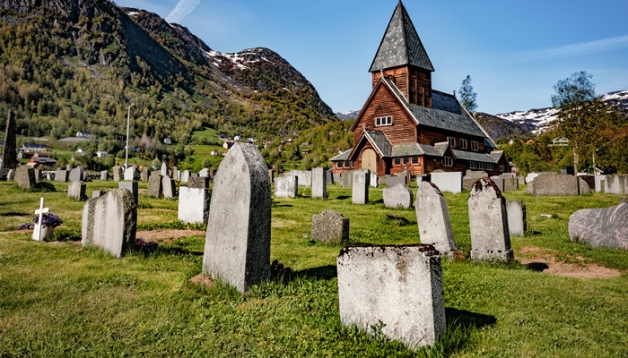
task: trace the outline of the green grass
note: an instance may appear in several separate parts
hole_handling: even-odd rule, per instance
[[[187,282],[201,272],[204,235],[164,241],[153,254],[130,253],[118,260],[94,248],[82,248],[78,241],[83,203],[67,198],[67,184],[54,184],[56,192],[21,191],[14,183],[0,182],[0,356],[276,356],[383,357],[387,356],[460,357],[615,357],[628,356],[628,251],[596,249],[569,241],[567,230],[568,217],[578,208],[616,206],[619,196],[596,194],[584,197],[531,197],[521,191],[505,193],[507,198],[521,198],[527,205],[529,235],[511,239],[515,252],[525,247],[537,247],[554,251],[558,260],[582,257],[587,262],[622,270],[622,277],[609,279],[577,279],[532,272],[519,263],[501,264],[472,263],[467,260],[443,263],[443,279],[449,331],[430,349],[414,352],[377,334],[369,335],[341,324],[339,318],[335,259],[342,245],[312,243],[309,237],[312,216],[324,210],[338,210],[351,220],[351,243],[394,244],[420,243],[414,209],[386,209],[382,204],[382,189],[371,189],[369,205],[351,205],[351,190],[329,186],[330,199],[309,199],[310,189],[300,188],[298,198],[273,200],[271,261],[276,259],[296,271],[294,280],[286,283],[273,280],[255,287],[244,297],[221,282],[210,288]],[[142,229],[185,228],[177,219],[177,201],[139,196],[138,227]],[[29,221],[43,195],[47,206],[65,221],[56,231],[55,242],[33,242],[28,231],[15,231],[18,224]],[[468,192],[446,195],[456,242],[466,255],[470,248],[467,205]],[[115,187],[117,183],[96,181],[88,184],[88,196],[92,190]],[[387,212],[405,217],[410,223],[402,227],[386,217]],[[551,214],[551,219],[540,218],[540,214]]]

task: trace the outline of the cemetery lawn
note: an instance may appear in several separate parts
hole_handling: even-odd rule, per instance
[[[413,352],[397,342],[340,325],[335,260],[342,246],[313,243],[309,237],[312,216],[330,208],[351,219],[350,237],[353,244],[411,244],[420,242],[414,209],[384,209],[381,189],[370,189],[370,205],[351,205],[351,190],[328,185],[329,200],[309,199],[310,189],[300,188],[298,199],[273,199],[271,260],[277,260],[295,271],[291,281],[272,280],[254,288],[244,297],[231,288],[200,275],[204,243],[204,225],[188,226],[177,221],[177,200],[154,199],[140,194],[138,209],[138,230],[176,230],[176,237],[158,239],[159,247],[154,253],[130,252],[120,260],[95,249],[80,246],[81,215],[84,203],[66,197],[67,184],[55,183],[36,191],[23,191],[13,182],[0,182],[0,357],[131,356],[165,356],[238,357],[242,356],[373,357],[627,357],[628,353],[628,251],[597,249],[568,241],[567,225],[570,215],[577,209],[618,205],[619,196],[599,194],[581,197],[532,197],[521,191],[504,193],[507,198],[521,198],[527,205],[528,235],[511,239],[517,261],[507,264],[472,263],[466,258],[442,263],[448,331],[432,348]],[[65,222],[55,230],[55,240],[46,243],[31,241],[31,230],[17,231],[17,225],[30,221],[42,195],[47,206]],[[457,244],[467,258],[470,244],[467,202],[469,192],[445,194]],[[537,261],[542,256],[549,259],[550,268],[555,263],[585,271],[594,265],[615,270],[619,275],[591,279],[540,273],[521,263],[525,260]],[[87,184],[87,196],[94,190],[117,187],[117,183],[96,181]],[[386,217],[386,212],[401,216],[409,221],[405,225]],[[189,229],[192,236],[178,237]],[[147,184],[140,183],[140,192]]]

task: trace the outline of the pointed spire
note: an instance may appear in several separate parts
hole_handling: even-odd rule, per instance
[[[415,66],[430,71],[435,71],[430,60],[415,28],[404,6],[400,0],[392,16],[378,50],[370,68],[370,72],[375,72],[385,69],[409,65]]]

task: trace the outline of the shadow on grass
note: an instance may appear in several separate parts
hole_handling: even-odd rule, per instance
[[[449,308],[445,308],[446,313],[447,321],[462,327],[466,329],[478,329],[482,328],[486,326],[494,325],[496,323],[496,319],[494,316],[471,312],[469,311],[460,310],[453,308]]]
[[[186,255],[199,256],[203,256],[204,252],[192,251],[179,247],[164,246],[160,246],[156,251],[157,254],[164,255]]]
[[[343,200],[351,198],[350,196],[339,196],[335,198],[338,200]]]
[[[447,323],[447,328],[445,333],[439,337],[435,345],[431,349],[427,348],[429,352],[428,356],[446,357],[463,350],[469,343],[471,332],[478,329],[495,324],[497,319],[493,316],[450,308],[445,308]]]
[[[30,215],[28,213],[18,212],[8,212],[6,213],[0,213],[0,216],[26,216]]]
[[[307,277],[317,279],[325,280],[329,280],[337,277],[337,269],[335,265],[327,265],[324,266],[303,270],[296,273],[297,276]]]
[[[542,272],[547,269],[549,268],[548,264],[543,262],[533,262],[523,265],[528,269],[532,271],[538,272]]]

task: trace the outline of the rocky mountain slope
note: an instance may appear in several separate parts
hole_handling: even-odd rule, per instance
[[[89,131],[104,138],[122,134],[129,103],[135,103],[132,136],[139,137],[143,135],[161,140],[167,136],[183,144],[189,141],[192,131],[209,125],[224,133],[252,136],[270,136],[290,134],[338,119],[306,78],[277,53],[265,48],[248,49],[236,54],[222,54],[213,50],[185,27],[168,23],[157,15],[143,10],[117,7],[114,2],[105,0],[0,0],[0,114],[11,108],[18,113],[18,132],[30,136],[52,135],[56,137],[71,135],[79,131]]]

